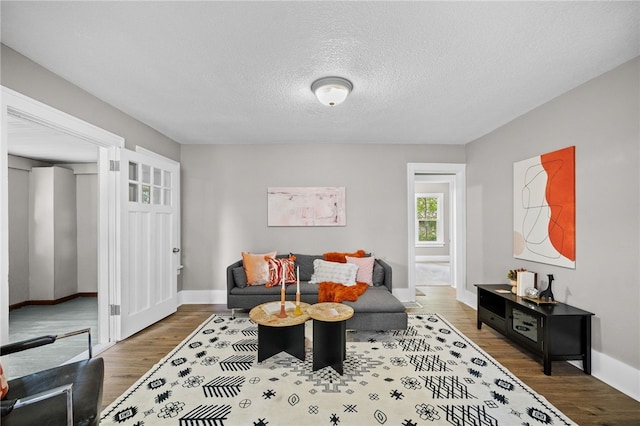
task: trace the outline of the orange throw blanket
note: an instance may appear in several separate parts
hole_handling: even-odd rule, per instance
[[[356,284],[352,286],[346,286],[340,283],[330,282],[319,282],[318,297],[318,302],[335,302],[339,303],[345,300],[350,301],[357,301],[358,297],[366,291],[369,286],[367,283],[361,282],[356,282]]]

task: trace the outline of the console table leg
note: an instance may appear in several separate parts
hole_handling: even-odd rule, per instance
[[[481,330],[482,326],[482,323],[479,319],[477,322],[477,329],[480,330]]]
[[[583,343],[582,352],[583,350],[583,369],[584,373],[590,375],[591,373],[591,316],[587,316],[583,318],[584,322],[583,332],[584,332],[583,338],[581,340]]]
[[[552,365],[551,357],[546,354],[545,353],[543,361],[544,369],[544,374],[548,376],[552,375],[551,374],[551,363]]]

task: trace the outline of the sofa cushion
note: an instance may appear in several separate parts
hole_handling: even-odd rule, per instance
[[[230,290],[230,294],[239,295],[269,295],[273,296],[273,300],[280,300],[280,287],[252,286],[247,286],[243,288],[236,286]],[[318,285],[307,282],[302,282],[301,280],[300,287],[301,294],[306,295],[318,295]],[[291,300],[295,300],[296,287],[294,284],[286,287],[287,300]],[[290,294],[291,299],[289,297]]]
[[[355,285],[358,266],[354,264],[341,263],[335,262],[328,262],[317,258],[314,262],[314,272],[310,281],[312,283],[318,283],[327,281],[331,282],[340,283],[348,286]]]
[[[263,285],[269,282],[269,267],[268,263],[265,259],[265,257],[271,258],[275,258],[277,252],[273,251],[273,252],[261,254],[255,254],[246,252],[242,252],[243,266],[245,270],[248,285]]]
[[[363,282],[369,285],[373,285],[373,270],[375,261],[375,257],[364,257],[360,258],[356,257],[346,256],[346,263],[352,263],[358,265],[358,268],[356,278],[356,282]]]
[[[300,281],[309,281],[314,271],[314,267],[313,262],[317,259],[322,259],[322,255],[310,255],[293,253],[295,254],[291,254],[297,259],[295,261],[296,267],[299,267]]]
[[[237,287],[243,288],[247,286],[247,279],[244,267],[242,266],[238,266],[240,267],[234,267],[232,271],[235,283]]]
[[[379,262],[374,262],[373,272],[372,276],[372,280],[373,286],[384,286],[385,272],[383,266],[378,263]]]
[[[387,287],[370,287],[366,292],[359,296],[358,300],[354,302],[344,301],[343,303],[352,307],[357,313],[372,312],[406,312],[406,307],[385,288]]]

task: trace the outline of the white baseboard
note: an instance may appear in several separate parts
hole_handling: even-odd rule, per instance
[[[178,306],[185,304],[220,304],[227,305],[227,294],[226,290],[184,290],[179,292],[178,293]]]
[[[592,349],[592,375],[595,377],[634,399],[640,401],[640,370],[634,368],[606,355]],[[187,304],[221,304],[226,305],[227,294],[225,290],[187,290],[178,292],[178,305]],[[475,293],[465,290],[460,301],[477,311],[477,297]],[[401,301],[411,301],[415,299],[410,297],[409,288],[393,289],[393,294]],[[573,365],[581,369],[583,364],[578,361],[568,361]]]
[[[595,377],[613,387],[619,391],[640,402],[640,370],[634,368],[598,351],[592,350],[592,363],[591,374]],[[567,361],[571,364],[582,370],[582,361]]]

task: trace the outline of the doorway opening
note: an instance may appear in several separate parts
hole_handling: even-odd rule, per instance
[[[422,295],[431,285],[450,286],[455,288],[457,300],[463,301],[465,296],[465,246],[466,242],[465,225],[465,164],[429,163],[409,163],[407,169],[408,251],[408,302],[416,303],[416,295]],[[431,210],[424,215],[424,209]]]
[[[31,308],[17,316],[35,323],[40,315],[52,316],[52,311],[42,314],[40,308],[49,308],[66,313],[66,321],[76,328],[96,328],[92,336],[94,353],[98,353],[115,342],[109,315],[109,302],[116,283],[112,272],[115,262],[113,243],[109,243],[109,231],[115,224],[115,177],[109,175],[110,162],[125,143],[122,138],[2,86],[2,129],[0,149],[0,171],[3,177],[0,192],[1,257],[0,266],[0,343],[20,340],[14,332],[9,340],[9,307]],[[39,329],[31,326],[31,333],[57,334],[45,328]],[[87,352],[86,336],[80,343],[70,342]],[[67,314],[72,309],[84,313],[74,319]],[[62,220],[60,227],[65,232],[55,232],[56,220]],[[54,204],[67,210],[56,216]],[[46,349],[51,352],[60,343],[56,342]],[[40,226],[49,221],[51,232]],[[15,221],[21,213],[24,217],[20,225]],[[15,232],[17,227],[22,229],[21,234]],[[30,220],[36,212],[38,219]],[[58,197],[54,203],[53,194]],[[78,357],[87,356],[81,352]]]

